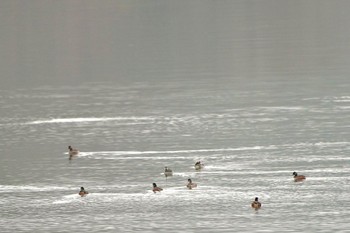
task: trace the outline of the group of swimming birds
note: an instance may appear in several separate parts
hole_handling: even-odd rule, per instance
[[[192,189],[197,187],[197,184],[191,181],[193,180],[189,179],[188,180],[188,184],[185,186],[189,189]],[[173,175],[173,171],[170,168],[166,167],[165,168],[164,173],[165,177],[171,176]],[[153,188],[152,190],[155,194],[157,191],[159,192],[163,190],[162,188],[158,187],[156,183],[153,183]],[[201,170],[204,166],[204,164],[199,161],[197,163],[196,161],[195,168],[197,170]]]
[[[75,156],[79,155],[79,150],[75,149],[70,146],[68,146],[69,151],[68,152],[69,156],[69,160],[70,160]],[[251,207],[256,210],[260,209],[262,205],[261,204],[258,199],[258,197],[255,197],[255,200],[251,203]],[[294,181],[297,182],[303,181],[307,178],[303,175],[298,175],[297,172],[293,172]],[[197,188],[197,184],[191,181],[193,180],[189,179],[188,180],[188,184],[185,186],[189,189]],[[202,169],[203,167],[204,169],[204,164],[199,161],[197,161],[194,166],[197,171]],[[166,167],[165,168],[164,173],[165,177],[172,176],[173,172],[170,168]],[[82,197],[86,196],[89,193],[82,186],[78,194]],[[155,194],[156,192],[160,192],[163,190],[160,186],[159,188],[156,183],[153,183],[153,188],[152,190]]]

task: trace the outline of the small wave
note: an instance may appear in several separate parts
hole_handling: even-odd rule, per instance
[[[342,141],[340,142],[303,142],[291,144],[274,145],[277,147],[285,147],[295,148],[312,147],[328,147],[341,146],[345,146],[350,145],[350,142]]]
[[[279,110],[286,111],[298,111],[306,109],[304,107],[296,106],[295,107],[293,106],[290,107],[286,106],[275,106],[273,107],[259,107],[259,109],[269,110],[274,111],[281,111]]]
[[[41,187],[25,185],[18,185],[20,186],[12,185],[0,185],[0,193],[15,192],[40,192],[56,190],[72,190],[77,188],[60,187],[54,186],[47,186]]]
[[[40,120],[28,122],[26,124],[30,125],[39,124],[49,124],[68,123],[73,123],[90,122],[94,122],[113,121],[126,121],[130,120],[133,121],[152,121],[156,119],[152,117],[113,117],[109,118],[105,117],[99,118],[95,118],[91,117],[93,118],[61,118],[45,120]]]
[[[348,145],[350,144],[350,142],[317,142],[319,143],[314,143],[315,146],[324,147],[333,146]]]
[[[334,100],[334,102],[350,102],[350,99],[343,99],[341,100]]]
[[[338,106],[335,108],[342,109],[346,109],[344,110],[350,109],[350,106]]]
[[[54,201],[53,204],[65,204],[78,201],[81,201],[82,197],[81,197],[77,194],[69,194],[71,195],[67,195],[62,198],[62,199]]]
[[[85,152],[84,151],[85,155],[104,154],[123,155],[133,155],[154,154],[171,154],[192,153],[213,152],[233,151],[237,151],[256,150],[265,150],[276,149],[276,148],[275,144],[271,146],[258,146],[248,147],[228,148],[208,149],[202,149],[182,150],[172,150],[166,151],[168,150],[162,151],[105,151],[89,152]]]
[[[61,199],[53,201],[52,204],[65,204],[69,203],[90,201],[93,202],[107,202],[124,199],[125,200],[131,200],[138,199],[142,198],[145,194],[146,193],[89,193],[89,194],[83,197],[82,197],[77,194],[71,194],[63,196]]]
[[[173,176],[185,177],[189,177],[193,176],[194,173],[193,172],[191,173],[187,173],[181,172],[183,173],[177,172],[172,174],[174,175]]]

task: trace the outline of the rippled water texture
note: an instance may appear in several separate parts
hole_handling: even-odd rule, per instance
[[[100,232],[348,232],[350,208],[348,199],[350,136],[350,96],[348,36],[348,3],[343,1],[247,1],[80,1],[56,1],[37,7],[40,1],[27,2],[5,1],[0,4],[6,10],[0,17],[3,54],[12,55],[0,60],[3,71],[0,89],[0,232],[72,232],[77,231]],[[263,207],[256,212],[249,205],[258,196]],[[68,159],[69,144],[80,151],[78,156]],[[293,171],[306,176],[304,182],[293,182]],[[193,164],[200,159],[206,166],[197,172]],[[199,186],[191,190],[185,188],[189,178]],[[164,177],[164,166],[173,169],[173,176]],[[77,194],[82,186],[90,193],[82,198]],[[152,193],[152,182],[164,190],[159,193]],[[14,18],[6,12],[17,13]]]

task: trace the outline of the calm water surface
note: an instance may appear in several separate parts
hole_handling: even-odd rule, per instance
[[[349,164],[350,138],[350,84],[348,68],[348,18],[346,2],[336,1],[221,1],[160,2],[128,1],[105,2],[100,5],[89,1],[80,6],[68,1],[61,1],[39,8],[35,7],[40,1],[34,1],[30,7],[3,1],[0,5],[8,11],[18,12],[18,17],[13,21],[2,21],[1,28],[7,31],[2,52],[11,53],[23,42],[24,50],[20,50],[10,59],[1,59],[5,78],[1,78],[0,97],[0,232],[7,232],[217,232],[349,232],[350,205],[348,200],[350,168]],[[68,144],[78,148],[81,154],[69,162],[67,151]],[[257,211],[250,209],[250,203],[258,196],[263,206]],[[293,182],[292,171],[307,176],[304,182]],[[200,159],[206,166],[202,171],[196,171],[192,165]],[[199,186],[191,191],[185,188],[189,177]],[[165,190],[155,195],[151,190],[153,181]],[[91,193],[82,199],[77,193],[82,185]],[[166,165],[175,171],[172,177],[164,177],[163,170]],[[37,41],[48,27],[47,37],[56,41]],[[15,35],[11,27],[29,30]],[[39,24],[45,28],[41,31],[33,26]],[[66,35],[72,35],[71,40],[63,40]],[[75,18],[74,24],[64,23]],[[281,11],[271,10],[272,5]]]

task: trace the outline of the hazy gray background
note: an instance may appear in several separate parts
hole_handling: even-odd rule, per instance
[[[0,77],[1,87],[47,84],[70,84],[75,85],[83,82],[159,78],[178,76],[188,77],[192,74],[211,74],[235,77],[256,77],[267,76],[290,77],[303,75],[332,78],[339,76],[347,76],[349,72],[350,14],[350,1],[328,0],[276,0],[256,1],[252,0],[214,1],[199,0],[153,1],[106,1],[76,0],[44,1],[40,0],[22,1],[15,0],[7,1],[2,0],[0,4]]]

